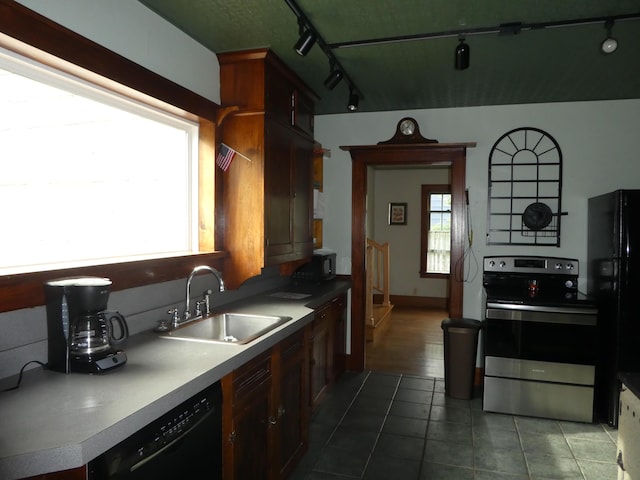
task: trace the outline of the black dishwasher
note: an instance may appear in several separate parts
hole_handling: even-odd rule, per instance
[[[88,480],[123,480],[160,478],[219,479],[222,475],[222,453],[221,449],[222,421],[221,413],[222,397],[220,382],[217,382],[178,406],[95,459],[89,462]]]

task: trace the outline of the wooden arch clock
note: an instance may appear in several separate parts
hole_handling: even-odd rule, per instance
[[[412,144],[417,143],[421,144],[430,143],[438,143],[437,140],[425,138],[421,135],[418,123],[413,117],[404,117],[398,122],[394,136],[388,140],[378,142],[378,145],[393,144]]]

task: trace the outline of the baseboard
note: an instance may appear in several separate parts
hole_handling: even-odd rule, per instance
[[[448,298],[438,297],[407,296],[400,295],[390,295],[390,301],[393,305],[398,306],[429,308],[447,310],[448,308]],[[374,303],[382,303],[383,297],[384,296],[376,294],[374,297]]]

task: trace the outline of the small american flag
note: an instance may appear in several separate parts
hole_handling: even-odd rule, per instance
[[[225,144],[221,142],[218,154],[216,158],[216,163],[223,171],[227,171],[233,160],[237,152]]]

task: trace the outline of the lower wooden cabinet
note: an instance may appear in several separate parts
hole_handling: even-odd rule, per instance
[[[332,369],[332,365],[330,365],[330,332],[331,310],[331,304],[326,304],[316,310],[311,330],[310,349],[310,398],[311,406],[314,408],[318,405],[330,383],[330,378],[329,374]]]
[[[280,371],[277,377],[280,383],[276,385],[276,392],[280,394],[277,403],[277,416],[278,438],[275,445],[279,448],[278,456],[279,460],[279,478],[287,478],[307,450],[309,418],[308,379],[309,363],[307,352],[308,330],[304,328],[281,343],[275,354]]]
[[[222,379],[223,399],[223,479],[228,480],[277,480],[287,478],[306,452],[308,444],[309,419],[311,408],[317,405],[325,392],[345,370],[346,324],[346,294],[340,294],[316,310],[313,322],[297,331],[267,351],[254,358]],[[77,469],[37,476],[28,480],[84,480],[86,476],[86,466]]]
[[[325,393],[345,370],[346,348],[346,294],[340,294],[333,298],[327,303],[316,309],[311,331],[310,346],[310,399],[312,410],[320,403]]]
[[[269,480],[285,478],[295,466],[306,450],[308,442],[309,407],[308,392],[308,327],[300,330],[266,352],[260,355],[222,379],[223,397],[223,478],[227,480],[236,479]]]
[[[266,480],[274,478],[270,471],[274,435],[273,424],[273,383],[271,351],[267,351],[244,365],[222,379],[223,397],[223,479],[245,479]]]

